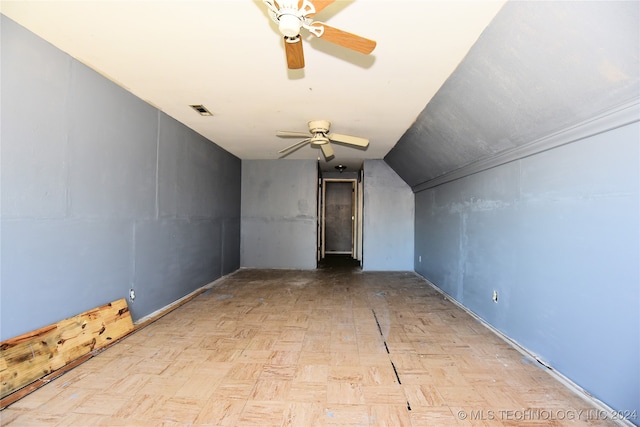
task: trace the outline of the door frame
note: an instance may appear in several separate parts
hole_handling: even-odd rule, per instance
[[[325,239],[326,233],[325,229],[326,219],[326,208],[325,204],[326,198],[326,187],[327,183],[336,182],[348,182],[352,184],[351,219],[352,217],[351,228],[352,237],[351,240],[351,251],[339,252],[333,251],[329,253],[338,254],[350,254],[355,259],[361,260],[361,250],[359,242],[361,242],[361,213],[360,200],[361,202],[360,187],[358,184],[358,179],[354,178],[345,179],[339,178],[322,178],[321,189],[322,187],[321,205],[320,214],[321,212],[320,229],[321,236],[320,239],[320,255],[323,260],[326,256],[325,243]]]

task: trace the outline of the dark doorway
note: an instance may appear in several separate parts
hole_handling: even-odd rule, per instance
[[[327,254],[318,264],[318,269],[326,269],[340,271],[356,269],[360,269],[360,262],[347,254]]]
[[[353,226],[354,214],[354,182],[327,182],[325,189],[325,197],[324,201],[325,205],[324,221],[325,225],[325,254],[353,254],[353,246],[354,230]]]

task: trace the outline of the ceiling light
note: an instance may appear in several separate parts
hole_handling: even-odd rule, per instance
[[[300,33],[300,29],[302,25],[300,18],[298,16],[291,14],[285,13],[279,16],[279,31],[285,36],[291,38],[296,37]]]
[[[336,166],[335,165],[335,169],[337,169],[341,174],[347,167],[341,164],[340,164]]]
[[[191,109],[192,108],[201,115],[204,116],[213,116],[213,115],[207,108],[202,105],[190,105]]]

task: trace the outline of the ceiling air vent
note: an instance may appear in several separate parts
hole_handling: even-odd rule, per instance
[[[190,105],[191,109],[192,108],[201,115],[204,116],[211,116],[213,115],[207,108],[202,105]]]

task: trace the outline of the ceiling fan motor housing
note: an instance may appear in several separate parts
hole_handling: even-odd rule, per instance
[[[327,134],[329,131],[331,123],[329,121],[325,120],[314,120],[308,122],[309,130],[311,133],[315,134],[320,133]]]
[[[279,30],[282,35],[290,39],[295,38],[300,34],[300,30],[307,22],[307,16],[316,12],[315,7],[308,0],[304,0],[298,9],[298,0],[281,0],[277,3],[272,0],[262,0],[268,6],[268,10],[271,17],[278,25]]]
[[[311,137],[302,132],[290,131],[277,131],[277,135],[281,137],[305,137],[307,138],[279,151],[279,153],[284,153],[291,152],[307,144],[315,148],[320,148],[327,161],[334,157],[334,151],[331,143],[336,142],[354,146],[366,148],[369,144],[369,140],[365,138],[333,133],[329,135],[329,130],[332,122],[326,120],[313,120],[308,122],[309,130]]]

